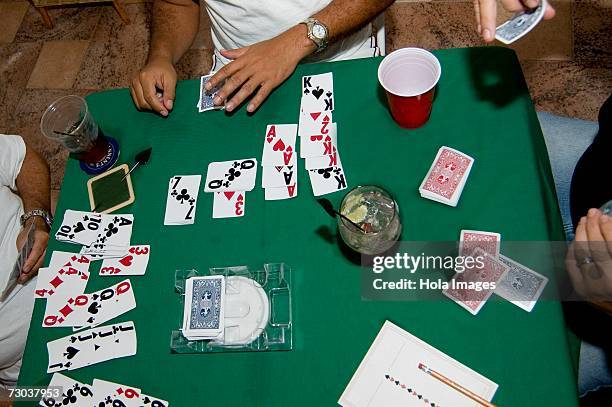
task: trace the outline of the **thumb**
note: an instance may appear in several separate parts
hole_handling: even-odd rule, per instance
[[[243,47],[245,48],[241,48],[230,50],[221,50],[220,52],[223,57],[234,60],[242,56],[249,48],[250,47]]]
[[[176,77],[173,75],[165,75],[162,80],[163,90],[163,101],[164,105],[168,110],[172,110],[175,97],[176,85]]]

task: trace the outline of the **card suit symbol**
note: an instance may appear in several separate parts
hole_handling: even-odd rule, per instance
[[[82,222],[77,222],[77,224],[75,226],[74,232],[77,233],[78,233],[85,230],[85,227],[84,227]]]
[[[230,201],[235,193],[236,192],[224,192],[224,194],[227,200]]]
[[[328,91],[326,94],[326,95],[329,99],[332,95],[332,92]]]
[[[191,206],[193,206],[195,202],[195,200],[193,197],[188,200],[190,201],[188,201]]]
[[[317,88],[316,89],[312,91],[312,95],[317,99],[321,98],[320,97],[324,92],[324,90],[317,86]]]
[[[94,350],[97,351],[100,347],[100,345],[94,344]]]
[[[335,174],[339,174],[341,171],[340,169],[336,167],[336,169],[335,167],[333,171]]]
[[[121,263],[121,264],[127,267],[131,265],[132,265],[133,256],[129,255],[118,261]]]
[[[87,322],[91,324],[93,324],[95,320],[93,317],[91,317],[87,319]]]
[[[233,168],[238,168],[240,165],[240,163],[236,161],[234,161],[234,163],[232,165]]]
[[[389,379],[389,375],[385,375],[385,378],[388,379]]]
[[[402,384],[399,386],[403,389],[407,388],[406,387],[406,385]]]
[[[74,336],[71,336],[70,338],[70,342],[73,343],[78,339]]]
[[[115,343],[119,343],[119,339],[117,339],[116,338]]]
[[[76,348],[69,346],[64,354],[64,356],[66,356],[68,360],[71,360],[80,350]]]
[[[180,194],[179,193],[176,197],[176,200],[180,202],[182,204],[190,198],[190,194],[189,196],[188,191],[186,188],[182,188]]]
[[[106,229],[105,228],[106,236],[106,237],[110,237],[115,234],[118,233],[119,229],[118,228],[114,223],[110,223]]]
[[[327,179],[331,177],[331,172],[333,168],[329,167],[331,168],[319,169],[317,170],[318,174],[322,175],[324,179]]]
[[[429,400],[428,399],[424,399],[422,400],[426,403],[429,403]]]
[[[231,168],[228,170],[228,174],[225,175],[228,177],[228,181],[235,181],[233,180],[241,176],[241,171],[235,169],[235,168]]]
[[[77,399],[76,395],[74,394],[74,390],[72,389],[68,389],[65,394],[65,396],[63,399],[62,404],[65,405],[76,403]]]
[[[91,304],[88,308],[88,312],[92,314],[97,314],[98,310],[101,308],[101,304],[100,304],[96,301],[95,301],[91,303]]]
[[[399,381],[395,381],[395,384],[398,385],[399,385],[400,382]]]
[[[171,194],[173,197],[177,195],[179,193],[175,190],[173,190],[173,192]]]
[[[284,151],[286,147],[282,139],[279,139],[273,146],[273,151]]]
[[[92,298],[94,299],[92,300],[97,300],[99,298],[99,294],[95,293],[97,294],[93,294]]]
[[[412,389],[408,388],[407,391],[410,393],[412,393]]]
[[[321,114],[321,112],[313,112],[315,113],[310,113],[311,116],[314,121],[316,121]]]
[[[70,306],[66,305],[58,311],[65,317],[67,317],[73,310]]]
[[[419,394],[419,395],[416,396],[420,399],[422,399],[423,396]]]
[[[237,201],[239,202],[243,202],[244,198],[242,194],[241,194],[237,197]]]
[[[56,276],[50,281],[50,284],[55,288],[56,288],[61,284],[63,283],[63,280]]]
[[[277,166],[273,167],[278,171],[276,172],[281,172],[283,170],[283,166]]]
[[[223,186],[227,188],[228,186],[229,188],[230,183],[227,181],[226,180],[223,184]]]
[[[144,397],[144,402],[145,404],[149,404],[151,401],[151,399],[147,396]]]
[[[309,89],[305,89],[304,92],[304,94],[308,95],[309,93],[310,95],[310,90]]]

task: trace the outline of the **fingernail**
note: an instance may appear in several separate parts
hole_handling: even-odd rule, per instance
[[[597,209],[593,208],[589,209],[587,216],[588,215],[590,217],[596,216],[599,212]]]
[[[477,30],[478,34],[481,34],[482,28],[483,27],[479,24],[478,23]]]
[[[161,110],[160,113],[162,116],[167,116],[168,114],[169,113],[165,110]]]
[[[610,217],[607,215],[602,215],[600,219],[600,222],[603,223],[607,223],[609,221]]]
[[[247,107],[247,111],[249,112],[253,112],[255,110],[255,106],[253,104],[249,104]]]
[[[586,217],[584,216],[580,218],[579,224],[582,224],[586,223]]]
[[[229,111],[233,110],[234,106],[231,102],[229,103],[227,103],[226,106],[225,105],[227,111]]]
[[[483,36],[485,40],[489,40],[491,35],[490,30],[488,29],[484,29]]]
[[[211,90],[212,88],[212,86],[210,82],[207,82],[205,85],[205,89],[207,90]]]
[[[173,100],[168,100],[167,105],[168,109],[172,109],[173,107]]]
[[[214,104],[216,105],[220,105],[222,102],[221,98],[219,96],[215,96],[213,100]]]

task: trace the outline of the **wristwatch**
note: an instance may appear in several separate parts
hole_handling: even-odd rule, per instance
[[[53,222],[53,218],[49,212],[45,210],[41,209],[35,209],[23,214],[20,218],[20,222],[22,226],[27,222],[27,220],[34,216],[37,216],[42,218],[50,229]]]
[[[317,53],[323,51],[327,47],[328,43],[328,29],[326,25],[320,21],[316,19],[311,17],[301,23],[306,25],[308,30],[307,37],[314,42],[317,47]]]

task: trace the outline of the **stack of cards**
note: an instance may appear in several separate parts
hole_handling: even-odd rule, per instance
[[[194,277],[186,280],[184,310],[182,333],[189,340],[222,340],[224,335],[224,326],[225,276],[206,276],[204,277]]]
[[[501,238],[500,233],[472,230],[462,230],[460,235],[459,250],[459,256],[485,256],[485,267],[480,269],[475,267],[456,274],[453,278],[454,281],[470,282],[485,281],[495,284],[495,288],[478,292],[473,289],[452,289],[443,291],[443,293],[473,314],[477,314],[493,292],[528,312],[532,310],[548,282],[548,278],[509,258],[500,254]]]
[[[297,124],[273,124],[267,126],[263,149],[262,162],[262,186],[265,192],[265,200],[280,200],[293,198],[297,196],[297,158],[296,148]]]
[[[135,355],[137,348],[137,340],[135,327],[133,321],[128,321],[94,328],[64,337],[47,343],[49,357],[47,373],[52,373],[65,370],[72,370],[113,359]]]
[[[307,76],[302,77],[302,92],[299,122],[300,150],[300,157],[305,159],[305,167],[308,172],[314,196],[324,195],[348,188],[338,149],[337,123],[333,123],[332,113],[334,108],[333,73],[326,73],[321,75]]]
[[[257,160],[253,158],[218,162],[212,162],[208,166],[204,191],[213,193],[213,218],[219,218],[240,217],[244,216],[245,212],[246,192],[252,190],[255,186],[257,171]]]
[[[134,218],[132,214],[102,214],[70,210],[66,210],[61,225],[54,237],[59,241],[83,245],[81,250],[81,254],[86,255],[92,259],[98,259],[120,257],[124,255],[129,248]]]
[[[199,192],[199,188],[201,180],[201,175],[177,175],[169,179],[169,186],[167,194],[165,217],[164,218],[164,225],[184,225],[193,224],[195,221],[197,202]]]
[[[459,151],[443,145],[439,150],[425,178],[419,187],[419,191],[422,197],[448,205],[455,207],[458,202],[472,167],[474,159]]]
[[[35,236],[36,229],[33,222],[31,223],[27,232],[26,237],[17,259],[11,273],[7,275],[7,280],[0,287],[0,302],[4,302],[9,296],[18,283],[18,279],[26,261],[34,245]]]
[[[130,407],[134,406],[143,407],[169,407],[169,402],[154,397],[143,394],[140,389],[98,379],[94,379],[92,386],[77,381],[60,373],[54,373],[47,389],[60,388],[63,392],[57,397],[45,397],[40,401],[40,406],[47,407],[57,407],[69,405],[78,406],[94,406],[105,405]]]
[[[210,91],[205,90],[205,86],[213,75],[214,74],[210,74],[201,77],[200,90],[200,97],[197,105],[199,113],[211,110],[222,110],[224,106],[214,106],[214,98],[223,85],[224,82]]]

